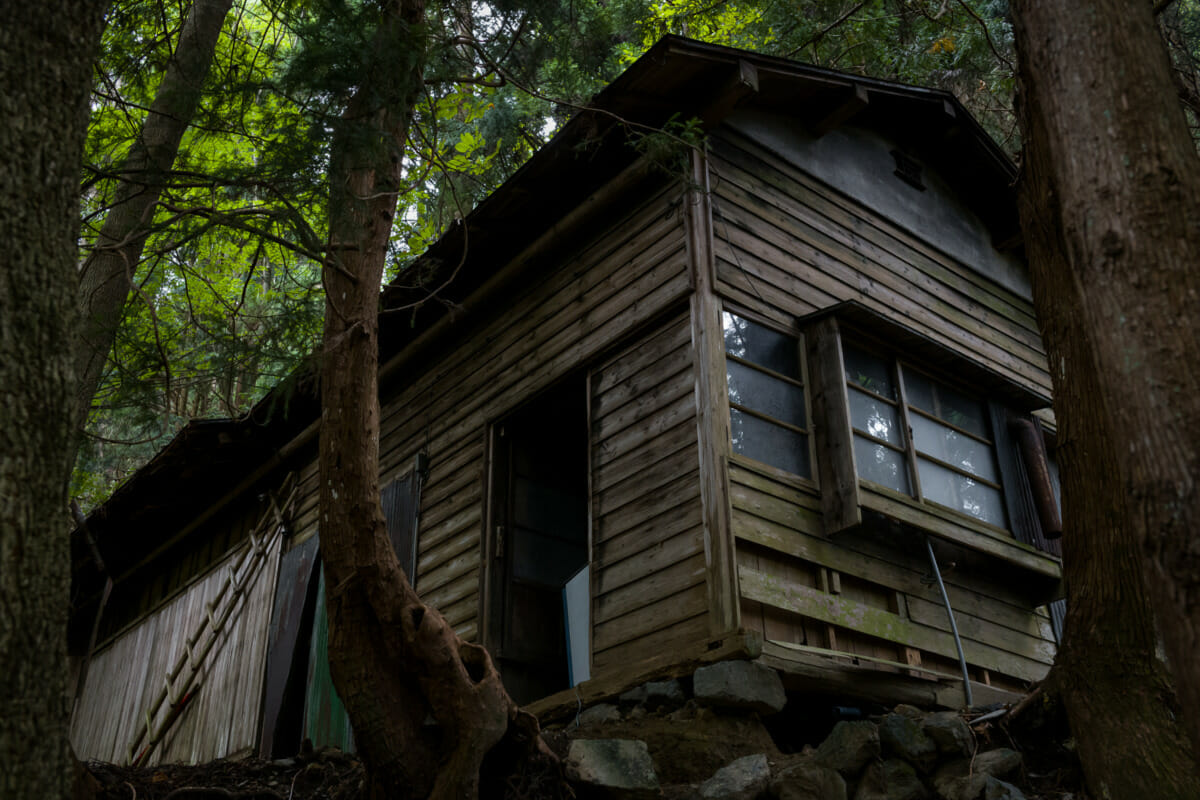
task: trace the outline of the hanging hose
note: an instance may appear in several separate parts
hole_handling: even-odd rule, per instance
[[[965,702],[967,708],[972,708],[973,700],[968,669],[953,611],[932,546],[930,538],[926,534],[925,541],[927,550],[934,577],[941,594],[947,613],[958,656],[963,678]]]

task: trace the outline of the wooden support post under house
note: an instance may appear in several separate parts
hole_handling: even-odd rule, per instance
[[[902,662],[914,668],[920,668],[922,664],[921,650],[912,647],[902,646],[899,648]],[[893,612],[905,619],[910,619],[906,597],[902,592],[894,591],[890,597]],[[915,677],[922,677],[926,675],[920,669],[914,669],[906,672]]]
[[[837,571],[822,567],[819,571],[819,578],[822,591],[831,594],[841,594],[840,575]],[[827,645],[830,650],[838,650],[836,626],[827,623],[825,630],[827,641]]]

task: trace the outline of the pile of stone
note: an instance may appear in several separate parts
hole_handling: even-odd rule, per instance
[[[970,726],[955,712],[926,712],[910,706],[898,706],[890,713],[868,720],[838,722],[823,742],[800,753],[780,754],[759,719],[781,712],[788,700],[776,672],[753,662],[734,661],[698,668],[689,683],[672,680],[644,684],[614,700],[583,710],[566,733],[567,774],[579,798],[608,798],[612,800],[864,800],[1025,800],[1023,793],[1010,782],[1021,768],[1021,755],[1008,748],[979,751]]]

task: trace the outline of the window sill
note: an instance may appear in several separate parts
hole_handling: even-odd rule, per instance
[[[743,469],[788,485],[814,496],[820,496],[819,487],[814,480],[797,475],[737,453],[730,453],[728,457],[729,463]]]
[[[862,507],[922,530],[934,536],[1002,560],[1045,578],[1057,581],[1062,579],[1062,568],[1059,559],[1016,540],[1008,532],[953,511],[936,506],[920,503],[911,497],[867,481],[859,481],[859,496]]]

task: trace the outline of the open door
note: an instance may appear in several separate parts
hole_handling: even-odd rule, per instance
[[[492,531],[489,598],[491,631],[488,637],[509,693],[521,705],[569,686],[563,591],[566,584],[588,561],[588,429],[585,382],[582,377],[564,382],[497,424],[493,431]]]

